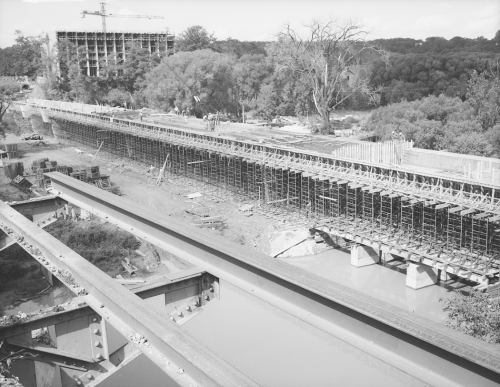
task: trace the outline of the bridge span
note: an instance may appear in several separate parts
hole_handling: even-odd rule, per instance
[[[188,318],[201,319],[204,313],[197,314],[199,307],[209,309],[211,303],[228,296],[234,287],[320,330],[341,340],[371,356],[357,372],[369,373],[372,366],[382,370],[403,385],[436,386],[493,386],[499,384],[500,364],[500,349],[401,309],[259,253],[248,251],[222,238],[200,232],[192,227],[167,220],[117,196],[59,173],[50,173],[54,193],[58,198],[78,206],[127,231],[192,263],[197,266],[161,282],[140,286],[131,292],[96,268],[8,205],[0,202],[0,228],[36,259],[47,271],[66,285],[77,297],[72,303],[42,311],[0,327],[0,338],[9,340],[9,350],[29,349],[37,358],[23,361],[18,364],[35,363],[23,376],[34,375],[35,387],[40,373],[48,381],[47,364],[54,370],[49,379],[64,387],[75,385],[98,386],[128,385],[122,374],[135,363],[134,373],[154,372],[148,364],[156,364],[164,375],[163,384],[185,386],[260,386],[253,375],[227,361],[193,336],[182,326]],[[47,327],[55,333],[56,349],[31,342],[32,330]],[[249,322],[258,325],[259,315]],[[150,363],[138,362],[147,357]],[[308,380],[315,381],[312,374]],[[285,369],[276,372],[289,372]]]
[[[353,265],[360,266],[399,257],[408,261],[410,270],[416,277],[409,277],[408,285],[416,288],[436,282],[439,275],[447,273],[476,282],[479,287],[497,286],[500,266],[500,187],[494,179],[478,181],[469,177],[416,170],[382,162],[384,158],[371,158],[366,162],[361,155],[356,159],[343,158],[292,147],[293,144],[278,144],[263,140],[256,141],[251,135],[239,128],[221,133],[211,133],[183,123],[156,124],[102,115],[97,106],[35,100],[30,103],[14,103],[13,108],[22,111],[22,120],[37,119],[60,140],[70,142],[93,152],[99,151],[130,162],[165,169],[171,178],[194,182],[197,188],[207,194],[227,198],[234,201],[254,203],[269,213],[291,222],[300,222],[318,230],[357,243],[353,248]],[[393,142],[394,154],[404,152],[402,144]]]

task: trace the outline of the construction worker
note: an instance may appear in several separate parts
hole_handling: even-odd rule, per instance
[[[141,123],[143,120],[143,115],[142,110],[139,114],[140,120]]]
[[[179,109],[176,105],[174,109],[176,115],[179,115]]]

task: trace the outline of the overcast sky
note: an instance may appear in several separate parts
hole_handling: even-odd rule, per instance
[[[421,39],[431,36],[439,36],[449,39],[455,36],[474,38],[482,36],[490,40],[500,28],[500,0],[292,0],[108,0],[106,12],[124,15],[145,14],[163,16],[163,20],[131,18],[107,18],[107,30],[150,31],[164,31],[167,27],[173,34],[178,34],[190,26],[200,24],[221,40],[231,37],[240,40],[251,40],[270,41],[286,22],[296,26],[304,25],[315,19],[335,18],[340,19],[354,18],[363,22],[371,30],[370,38],[386,38],[405,37]],[[19,29],[25,36],[58,30],[93,31],[101,29],[101,17],[95,16],[81,17],[81,10],[96,11],[100,9],[100,0],[0,0],[0,48],[14,44],[14,30]]]

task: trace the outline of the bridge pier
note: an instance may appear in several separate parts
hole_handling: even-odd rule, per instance
[[[380,262],[380,251],[368,246],[358,244],[351,246],[351,265],[358,267],[362,267],[375,264]]]
[[[410,262],[407,269],[406,286],[415,289],[419,289],[436,284],[438,280],[438,275],[437,270],[429,266],[423,264]]]
[[[384,262],[390,262],[396,259],[397,258],[399,258],[400,257],[396,255],[391,253],[382,251],[381,254],[381,261]]]

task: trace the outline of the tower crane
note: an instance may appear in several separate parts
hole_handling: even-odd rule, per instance
[[[107,14],[106,11],[105,6],[105,2],[101,2],[101,10],[99,11],[89,11],[83,10],[81,13],[83,19],[86,15],[90,15],[101,16],[102,18],[102,28],[104,35],[106,32],[106,18],[108,17],[131,18],[136,18],[159,19],[164,19],[164,17],[162,16],[139,15],[127,15]]]

